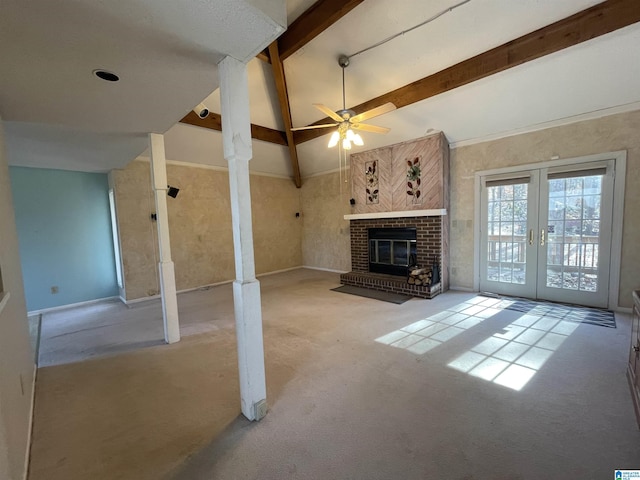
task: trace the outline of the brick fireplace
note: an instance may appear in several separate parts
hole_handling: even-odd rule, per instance
[[[341,275],[341,284],[350,285],[403,294],[430,299],[448,288],[447,263],[447,244],[442,240],[448,237],[444,234],[447,228],[446,216],[442,215],[440,211],[435,211],[433,215],[386,218],[350,218],[351,253],[352,271]],[[417,240],[416,245],[416,264],[421,267],[431,267],[435,260],[439,268],[441,278],[439,283],[430,286],[409,284],[405,275],[392,275],[369,272],[369,246],[368,233],[370,228],[415,228]]]
[[[429,299],[448,289],[448,252],[449,224],[446,216],[449,203],[449,147],[445,136],[441,131],[428,136],[350,155],[351,199],[352,213],[343,217],[350,222],[352,271],[341,275],[342,284],[404,294]],[[428,271],[436,261],[441,280],[431,282]],[[415,234],[404,237],[400,234],[386,229],[415,229]],[[419,268],[408,270],[414,259]],[[368,229],[383,229],[379,237],[375,231]],[[406,271],[413,272],[409,279]],[[374,254],[369,254],[370,244]]]

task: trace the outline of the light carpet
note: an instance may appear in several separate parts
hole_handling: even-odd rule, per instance
[[[93,337],[85,330],[74,335],[82,314],[70,312],[73,325],[66,325],[64,315],[43,320],[43,356],[60,364],[40,369],[38,377],[30,480],[362,479],[510,479],[611,478],[615,468],[640,468],[640,437],[625,376],[630,330],[630,316],[618,316],[618,329],[605,329],[585,324],[548,323],[510,310],[494,310],[473,294],[455,292],[396,305],[330,292],[339,283],[337,274],[302,270],[266,277],[261,281],[269,413],[260,423],[250,423],[240,416],[231,286],[179,296],[179,306],[186,331],[197,333],[171,346],[136,348],[140,343],[157,341],[154,316],[113,324],[106,309],[103,320],[93,319]],[[529,348],[547,356],[527,356],[527,364],[538,358],[537,372],[519,391],[497,384],[500,351],[506,347]],[[120,344],[87,360],[65,363],[65,354],[75,359],[99,345],[101,336]],[[421,355],[408,349],[425,339],[440,343]],[[476,372],[479,354],[486,368]]]

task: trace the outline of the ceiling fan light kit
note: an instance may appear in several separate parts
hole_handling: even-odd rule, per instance
[[[328,148],[332,148],[335,147],[338,143],[340,139],[340,135],[338,131],[336,131],[338,130],[334,131],[330,138],[328,145]]]
[[[333,132],[328,143],[328,148],[332,148],[340,144],[343,150],[350,150],[352,145],[361,146],[365,144],[360,134],[354,132],[354,130],[361,130],[376,133],[386,134],[391,130],[387,128],[362,123],[362,122],[397,109],[393,103],[388,103],[367,111],[360,114],[356,115],[355,111],[346,108],[345,80],[345,69],[350,63],[349,58],[345,55],[341,55],[338,60],[338,64],[342,69],[342,82],[343,108],[335,112],[329,108],[322,104],[312,104],[319,110],[325,114],[334,121],[334,123],[314,125],[304,127],[292,128],[292,131],[322,128],[337,127],[337,130]]]

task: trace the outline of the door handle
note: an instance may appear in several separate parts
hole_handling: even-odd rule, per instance
[[[541,234],[540,241],[540,245],[543,246],[545,245],[545,229],[541,229],[541,231],[540,236]]]
[[[534,233],[533,229],[530,229],[529,232],[529,245],[532,246],[534,242]]]

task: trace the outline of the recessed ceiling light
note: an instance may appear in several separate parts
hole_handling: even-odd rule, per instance
[[[119,81],[119,76],[111,72],[104,70],[98,69],[93,71],[93,74],[99,78],[103,80],[111,82],[115,82]]]

